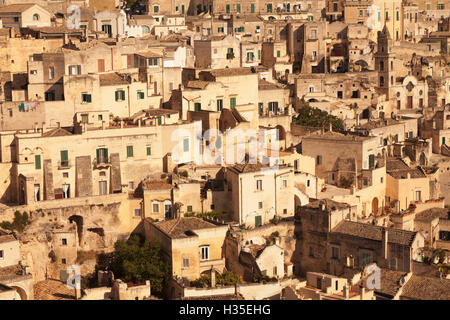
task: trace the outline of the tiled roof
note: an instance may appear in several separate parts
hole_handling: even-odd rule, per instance
[[[410,168],[403,160],[394,158],[396,159],[390,158],[392,159],[387,159],[386,168],[387,173],[393,177],[397,179],[406,179],[409,173],[411,178],[425,178],[426,176],[420,169],[416,168]]]
[[[100,86],[117,85],[125,85],[129,84],[129,82],[117,73],[109,73],[105,74],[100,74],[99,76],[100,82]]]
[[[435,278],[412,275],[410,279],[404,286],[401,295],[401,299],[426,300],[450,300],[450,280],[446,279]]]
[[[272,90],[283,89],[282,87],[275,84],[259,78],[258,85],[259,90]]]
[[[380,289],[376,289],[376,292],[389,296],[394,297],[397,293],[401,287],[400,282],[400,281],[403,277],[407,275],[407,273],[399,271],[395,271],[388,269],[381,268],[381,274],[380,278],[381,282],[380,285]]]
[[[362,136],[350,134],[343,134],[335,132],[324,132],[326,133],[317,132],[303,138],[303,139],[308,140],[321,140],[323,139],[341,141],[359,141],[357,142],[368,140],[374,137],[369,136]]]
[[[361,238],[368,239],[376,241],[382,241],[383,227],[373,225],[364,223],[347,221],[342,221],[331,231],[334,233],[338,233]],[[404,230],[391,228],[387,228],[388,232],[388,242],[407,246],[411,246],[412,243],[417,233],[415,232]]]
[[[327,208],[332,210],[349,208],[351,206],[349,204],[334,201],[329,199],[323,199],[319,200],[312,201],[308,204],[304,206],[304,207],[311,209],[315,209],[319,210],[322,203],[326,205]]]
[[[202,219],[194,217],[183,217],[177,219],[167,220],[160,222],[153,223],[155,226],[170,237],[174,239],[177,238],[186,238],[195,234],[196,233],[189,235],[186,233],[193,232],[196,230],[211,228],[215,228],[215,225]]]
[[[434,218],[447,219],[449,218],[449,209],[443,208],[432,208],[427,210],[417,213],[415,217],[415,220],[422,221],[430,221],[436,219]]]
[[[207,71],[209,73],[215,77],[232,76],[236,76],[253,74],[251,68],[225,68],[223,69],[218,69]]]
[[[191,80],[190,82],[189,80],[186,86],[187,88],[202,89],[202,90],[205,89],[207,85],[211,83],[212,82],[197,80]]]
[[[60,128],[57,128],[46,132],[41,135],[44,137],[50,137],[63,136],[67,136],[72,135],[70,132],[64,129]]]
[[[2,7],[0,7],[0,13],[20,13],[25,11],[35,5],[36,4],[30,3],[27,3],[23,4],[14,4]]]
[[[149,190],[159,190],[172,189],[173,186],[164,180],[148,180],[144,182],[144,189]]]
[[[246,162],[248,163],[241,164],[237,164],[232,167],[234,169],[239,173],[244,173],[255,172],[259,171],[264,168],[268,168],[269,167],[268,165],[264,165],[260,163],[253,164]]]

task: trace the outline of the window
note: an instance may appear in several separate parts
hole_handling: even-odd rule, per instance
[[[77,75],[81,74],[81,65],[71,65],[67,68],[69,68],[69,75]]]
[[[332,250],[332,259],[339,259],[339,248],[337,247],[333,247],[331,248]]]
[[[68,151],[66,150],[64,150],[60,152],[61,158],[61,167],[67,167],[69,166],[68,155]]]
[[[37,74],[37,70],[30,70],[30,74],[35,75]]]
[[[64,257],[62,260],[62,264],[66,264],[66,259]]]
[[[115,101],[124,101],[126,97],[125,92],[124,90],[117,90],[115,93]]]
[[[145,93],[140,91],[138,93],[137,91],[138,100],[143,100],[145,97]]]
[[[255,4],[252,3],[251,6],[251,13],[255,13]]]
[[[236,8],[237,13],[241,13],[241,6],[242,5],[238,4],[237,3]]]
[[[283,188],[286,188],[287,186],[287,180],[283,180]]]
[[[263,207],[263,202],[258,202],[258,209],[262,209]]]
[[[190,259],[188,258],[183,258],[182,267],[184,269],[189,269],[190,263]]]
[[[133,146],[127,146],[127,158],[129,158],[133,157]]]
[[[415,194],[415,201],[421,201],[421,191],[416,191]]]
[[[65,246],[67,245],[67,240],[68,239],[64,238],[62,240],[62,245]]]
[[[280,57],[281,55],[281,54],[280,50],[277,50],[277,57]]]
[[[40,168],[41,170],[41,156],[39,155],[35,155],[35,169],[39,170]]]
[[[220,112],[223,110],[223,100],[221,99],[217,99],[217,111]]]
[[[52,80],[54,79],[54,74],[55,76],[54,70],[55,72],[54,67],[49,67],[49,79]]]
[[[322,163],[322,156],[320,155],[318,155],[316,159],[316,161],[317,165],[323,164]]]
[[[158,13],[159,11],[159,6],[157,6],[155,5],[153,9],[154,9],[154,13]]]
[[[202,246],[200,247],[201,261],[209,260],[209,246]]]
[[[195,104],[194,102],[194,109],[196,112],[201,111],[201,103],[196,102]]]
[[[134,183],[135,182],[131,181],[130,180],[128,188],[131,190],[135,189],[134,188]]]
[[[262,187],[262,180],[257,180],[256,183],[256,189],[260,191],[263,190]]]
[[[361,256],[361,265],[362,267],[368,265],[366,264],[370,264],[372,261],[372,255],[371,253],[363,252]]]
[[[40,18],[39,14],[34,14],[33,17],[33,21],[40,21]]]
[[[102,115],[98,115],[98,121],[102,121],[103,120],[103,116]]]
[[[100,148],[96,150],[97,162],[99,164],[103,164],[108,162],[108,149],[106,148]]]
[[[226,13],[230,13],[230,6],[228,3],[226,6]]]
[[[152,147],[148,146],[146,148],[146,155],[149,156],[151,155],[151,148]]]
[[[69,177],[69,173],[67,172],[63,172],[63,178],[68,178]]]
[[[4,258],[4,251],[2,250],[0,250],[0,260],[3,260]]]
[[[271,3],[267,4],[267,11],[268,13],[272,13],[272,8],[273,8]]]
[[[187,205],[187,212],[193,212],[193,208],[190,204],[188,207]]]
[[[154,203],[153,206],[153,213],[159,213],[159,204],[158,203]]]
[[[233,109],[236,105],[236,97],[232,97],[231,99],[230,97],[230,108]]]
[[[310,187],[310,180],[307,180],[307,187]]]
[[[141,216],[141,210],[140,208],[138,209],[134,209],[134,217],[136,218],[140,218]]]
[[[91,94],[89,94],[83,93],[82,96],[82,102],[85,103],[91,103],[92,101]]]
[[[185,152],[189,152],[189,138],[184,138],[183,143],[183,151]]]

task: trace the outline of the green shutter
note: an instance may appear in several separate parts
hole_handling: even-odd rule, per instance
[[[194,105],[195,111],[201,111],[201,103],[195,103]]]
[[[124,100],[126,99],[125,93],[126,92],[122,90],[121,93],[121,99]]]
[[[100,156],[100,150],[102,149],[96,149],[96,154],[97,164],[99,162]]]
[[[89,103],[93,102],[92,101],[92,99],[91,94],[87,94],[86,96],[87,100],[85,100]]]
[[[147,146],[146,150],[147,156],[150,156],[151,154],[151,147],[149,146]]]
[[[189,152],[189,138],[185,138],[183,141],[183,148],[184,152]]]
[[[67,150],[63,150],[62,152],[61,150],[61,166],[63,167],[67,167],[68,165],[68,152]]]
[[[240,4],[237,4],[237,12],[240,13],[241,12],[241,8]]]
[[[119,99],[119,91],[116,91],[115,94],[115,101],[118,101]]]
[[[108,162],[108,149],[106,148],[104,149],[105,161]]]
[[[277,57],[280,57],[281,55],[281,53],[278,49],[277,53]]]
[[[445,145],[446,143],[446,138],[444,137],[442,137],[442,144]]]
[[[252,3],[251,6],[251,13],[255,13],[255,4]]]
[[[228,3],[226,6],[226,13],[230,13],[230,6]]]
[[[129,157],[133,157],[133,146],[127,146],[127,155],[128,159]]]
[[[236,98],[234,97],[232,98],[230,98],[230,108],[233,109],[236,105]]]
[[[41,169],[41,156],[39,155],[35,155],[35,169]]]

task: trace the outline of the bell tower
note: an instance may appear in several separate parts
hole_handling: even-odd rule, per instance
[[[380,92],[386,94],[386,99],[392,99],[394,96],[393,88],[395,85],[396,77],[396,73],[394,69],[394,62],[395,56],[392,52],[393,41],[388,30],[386,26],[384,26],[383,30],[378,32],[378,36],[377,40],[378,44],[377,52],[375,55],[375,68],[378,73],[378,81],[377,86]]]

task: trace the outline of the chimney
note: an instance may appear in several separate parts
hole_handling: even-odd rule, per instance
[[[216,275],[215,271],[213,267],[212,266],[210,272],[211,284],[211,288],[217,287],[216,286]]]
[[[142,120],[140,119],[138,119],[138,127],[141,127],[141,124]]]
[[[123,128],[124,126],[124,122],[122,119],[120,122],[120,127]]]
[[[329,131],[332,132],[333,132],[333,129],[331,121],[329,124]]]
[[[364,300],[365,292],[365,288],[363,287],[361,287],[360,299],[363,300]]]
[[[60,128],[60,122],[57,122],[57,128]]]
[[[356,122],[357,127],[361,126],[360,125],[360,115],[358,112]]]
[[[382,245],[383,255],[384,259],[387,259],[388,249],[388,230],[387,228],[383,228],[382,231]]]

